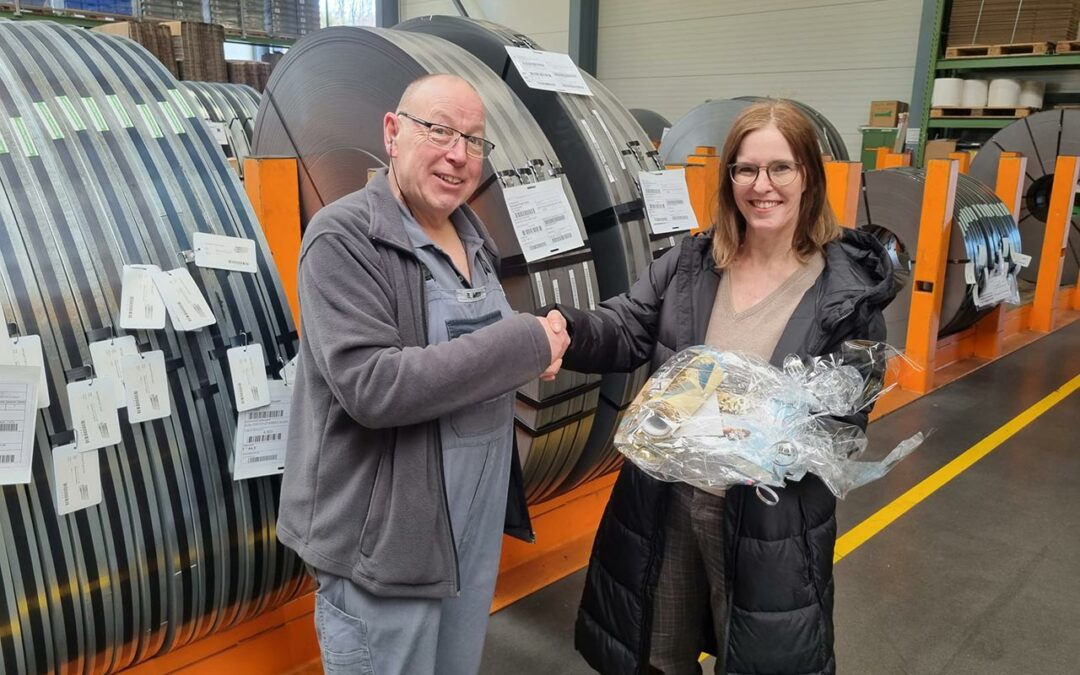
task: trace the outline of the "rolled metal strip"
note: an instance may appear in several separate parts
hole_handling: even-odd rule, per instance
[[[251,140],[254,130],[254,121],[259,108],[260,94],[250,86],[242,84],[185,81],[179,83],[182,90],[188,93],[197,106],[197,110],[205,121],[223,125],[228,143],[223,145],[227,157],[236,160],[238,170],[242,177],[244,160],[250,153]]]
[[[969,174],[991,188],[996,184],[998,162],[1003,152],[1015,152],[1027,157],[1022,206],[1019,216],[1019,235],[1023,242],[1025,251],[1032,257],[1031,264],[1020,272],[1020,279],[1033,284],[1037,280],[1055,171],[1056,160],[1059,155],[1080,155],[1080,110],[1063,109],[1040,112],[1019,120],[1000,130],[986,142],[973,159]],[[1080,269],[1080,217],[1074,214],[1070,219],[1070,230],[1062,271],[1061,284],[1066,285],[1075,283]]]
[[[233,483],[229,468],[235,412],[227,374],[216,354],[242,332],[263,346],[272,361],[295,355],[295,334],[283,292],[260,229],[233,171],[172,77],[149,53],[128,40],[38,22],[0,24],[0,71],[6,86],[0,89],[0,188],[1,306],[20,334],[41,336],[52,405],[39,414],[31,484],[1,487],[6,526],[0,536],[17,537],[20,544],[0,551],[0,622],[18,622],[16,633],[0,628],[0,653],[3,672],[102,672],[118,670],[240,621],[281,585],[295,590],[300,564],[269,538],[277,481],[270,479]],[[121,443],[99,451],[104,497],[102,504],[67,516],[56,515],[50,447],[72,439],[66,382],[88,375],[89,342],[132,334],[142,349],[161,349],[167,354],[172,417],[131,425],[121,409]],[[191,269],[219,323],[196,333],[118,330],[121,266],[139,263],[174,269],[197,231],[255,239],[258,275]]]
[[[555,301],[585,308],[599,296],[592,252],[588,247],[526,264],[506,207],[503,188],[555,179],[563,182],[583,238],[585,233],[575,195],[562,173],[554,150],[528,110],[499,77],[471,54],[436,36],[393,30],[334,26],[297,42],[275,69],[264,92],[253,141],[253,152],[260,155],[291,156],[300,159],[302,223],[306,223],[322,206],[364,186],[368,171],[386,165],[382,121],[386,111],[393,111],[407,84],[423,74],[449,72],[462,76],[478,90],[486,110],[486,135],[497,146],[484,165],[480,187],[468,202],[488,228],[502,255],[502,283],[513,308],[527,313]],[[552,383],[533,382],[519,390],[516,412],[517,444],[525,471],[526,488],[531,500],[538,497],[548,481],[545,466],[574,463],[583,450],[586,431],[595,411],[599,378],[565,371]]]

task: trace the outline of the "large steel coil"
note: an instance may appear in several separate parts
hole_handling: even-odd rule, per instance
[[[335,27],[308,37],[296,44],[275,69],[264,93],[253,144],[255,154],[300,157],[304,222],[324,204],[362,187],[368,169],[384,165],[382,118],[394,108],[408,83],[426,73],[451,72],[466,78],[479,92],[486,108],[486,134],[497,146],[485,164],[480,187],[469,201],[487,226],[503,255],[502,282],[513,308],[528,312],[557,300],[587,309],[600,301],[592,252],[587,247],[528,264],[524,262],[504,200],[503,187],[549,180],[561,180],[577,215],[576,191],[570,189],[555,152],[526,108],[501,79],[479,60],[449,42],[433,36],[395,30]],[[599,378],[565,371],[553,383],[534,382],[519,390],[516,411],[517,445],[524,467],[527,492],[532,500],[549,489],[553,480],[580,459],[594,418],[599,390]]]
[[[667,234],[652,236],[638,184],[638,172],[663,169],[646,133],[610,91],[586,72],[581,73],[593,95],[587,96],[546,91],[529,87],[508,55],[506,47],[543,48],[527,36],[492,22],[449,16],[429,16],[400,23],[395,29],[438,36],[459,46],[483,61],[495,74],[499,75],[530,111],[551,144],[572,185],[589,234],[600,295],[603,300],[626,291],[646,270],[653,259],[676,242],[677,238]],[[620,458],[612,443],[619,418],[648,377],[644,367],[633,374],[609,374],[603,378],[597,412],[583,453],[575,466],[547,464],[550,458],[534,452],[531,457],[545,465],[525,466],[525,475],[545,474],[532,498],[542,499],[616,467]]]
[[[272,368],[295,355],[296,338],[288,306],[263,236],[238,181],[188,97],[154,56],[129,40],[42,22],[0,22],[0,306],[18,334],[41,336],[51,405],[38,412],[31,483],[0,487],[0,671],[7,673],[98,673],[116,671],[234,625],[296,596],[308,583],[297,558],[277,544],[274,531],[279,480],[267,478],[233,482],[230,467],[237,414],[223,349],[246,341],[262,344]],[[165,351],[172,416],[150,422],[128,424],[127,409],[120,409],[122,443],[97,450],[103,486],[102,503],[61,517],[55,505],[52,448],[75,438],[65,384],[91,376],[89,342],[132,335],[141,348]],[[256,241],[257,274],[188,267],[218,322],[199,331],[152,330],[128,331],[118,328],[122,268],[126,264],[154,264],[166,269],[182,267],[196,231],[240,237]]]
[[[1017,254],[1021,254],[1019,233],[1009,212],[997,196],[979,181],[961,173],[958,179],[941,307],[939,335],[945,336],[969,327],[993,307],[976,304],[976,295],[985,288],[991,272],[1000,270],[1014,279],[1019,267],[1015,262]],[[864,173],[862,198],[859,204],[858,225],[876,234],[893,257],[897,278],[904,288],[885,311],[889,343],[899,348],[905,345],[912,292],[911,280],[915,262],[926,173],[923,169],[898,168]]]
[[[749,96],[708,101],[692,109],[672,126],[660,146],[661,159],[668,164],[684,164],[688,156],[693,154],[697,146],[712,146],[721,152],[731,126],[738,115],[756,101],[765,100],[760,97]],[[824,116],[809,106],[797,101],[791,101],[803,111],[814,125],[822,154],[839,161],[848,161],[848,152],[840,134]]]
[[[1027,253],[1032,257],[1031,264],[1020,272],[1020,279],[1034,283],[1037,278],[1042,251],[1056,162],[1059,155],[1080,155],[1080,110],[1066,109],[1045,111],[1017,121],[994,134],[975,155],[969,174],[989,186],[995,186],[999,159],[1002,152],[1015,152],[1027,157],[1022,206],[1019,217],[1019,231]],[[1072,284],[1076,282],[1080,264],[1080,217],[1074,214],[1070,218],[1068,247],[1065,252],[1061,284]]]
[[[225,142],[221,145],[227,157],[236,160],[238,170],[242,177],[244,160],[250,153],[250,144],[254,129],[255,117],[259,109],[260,94],[252,87],[242,84],[185,81],[180,83],[181,88],[190,93],[198,105],[198,112],[205,121],[222,126],[225,133]]]
[[[659,147],[666,130],[670,129],[672,124],[669,120],[658,113],[649,109],[631,108],[629,111],[653,143],[655,147]]]

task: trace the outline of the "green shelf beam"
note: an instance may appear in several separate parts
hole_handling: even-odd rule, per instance
[[[928,123],[928,128],[972,129],[998,129],[1006,127],[1022,118],[931,118]]]
[[[1067,67],[1074,67],[1080,64],[1080,53],[1069,53],[1067,54],[1019,56],[985,57],[941,59],[936,61],[936,71],[987,69],[1029,69]]]

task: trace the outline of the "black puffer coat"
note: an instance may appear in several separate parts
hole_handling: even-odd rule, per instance
[[[726,562],[730,613],[727,649],[727,671],[733,674],[786,674],[834,673],[832,558],[836,535],[835,498],[814,475],[779,491],[780,503],[770,508],[757,499],[750,488],[729,489],[725,508]],[[652,479],[626,462],[618,478],[597,533],[575,631],[575,645],[592,667],[605,674],[648,673],[653,596],[661,564],[670,484]],[[593,313],[562,307],[573,339],[563,367],[584,372],[629,371],[650,360],[654,370],[676,352],[703,343],[720,277],[711,258],[711,237],[691,237],[656,261],[628,293],[605,302]],[[895,295],[890,259],[877,241],[865,233],[845,229],[841,238],[825,246],[825,270],[795,309],[771,359],[777,366],[789,352],[805,357],[833,352],[847,339],[886,339],[882,309]],[[866,426],[866,413],[848,421]]]

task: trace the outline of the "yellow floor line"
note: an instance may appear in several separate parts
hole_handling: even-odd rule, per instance
[[[838,538],[834,553],[834,563],[839,561],[877,534],[906,512],[984,457],[1037,418],[1080,388],[1080,375],[1077,375],[1064,385],[1021,413],[889,504]]]

